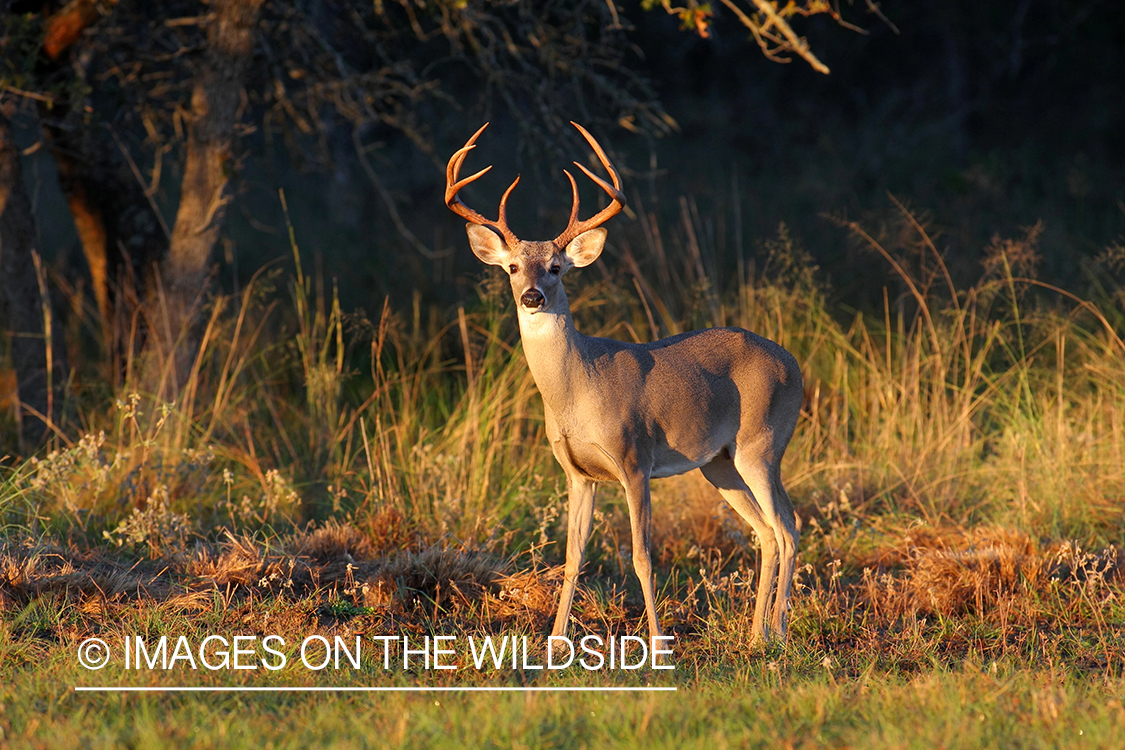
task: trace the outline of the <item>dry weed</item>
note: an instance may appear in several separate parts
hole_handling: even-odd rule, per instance
[[[379,578],[394,586],[405,600],[428,599],[439,605],[443,599],[448,600],[451,596],[466,602],[479,597],[483,592],[495,589],[506,567],[506,563],[488,554],[469,550],[460,550],[434,545],[417,552],[404,552],[390,559],[379,571]]]
[[[563,566],[552,566],[550,567],[536,567],[500,576],[498,582],[499,590],[488,598],[489,610],[498,619],[524,619],[536,621],[552,614],[557,604],[557,593],[563,579]]]
[[[697,472],[659,480],[653,487],[654,502],[653,547],[655,560],[664,565],[686,562],[697,556],[699,550],[719,550],[725,559],[737,556],[758,543],[749,527],[723,499],[716,489]]]
[[[295,555],[311,558],[322,563],[340,560],[351,562],[369,560],[375,557],[375,547],[367,536],[353,525],[335,521],[331,521],[322,527],[297,533],[287,547]]]
[[[143,598],[166,598],[172,589],[171,582],[150,570],[125,565],[99,553],[77,553],[49,546],[2,543],[0,547],[0,596],[18,606],[24,606],[39,597],[52,595],[75,600],[82,604],[94,599],[103,602],[118,602]]]
[[[957,616],[969,613],[987,617],[1003,608],[1009,615],[1014,605],[1034,620],[1037,596],[1049,587],[1051,581],[1070,583],[1090,582],[1099,586],[1112,584],[1122,567],[1122,555],[1112,547],[1096,553],[1085,552],[1075,543],[1044,545],[1022,532],[1002,527],[981,527],[973,529],[920,527],[911,530],[895,543],[877,548],[856,561],[863,563],[862,598],[888,617],[921,614]]]

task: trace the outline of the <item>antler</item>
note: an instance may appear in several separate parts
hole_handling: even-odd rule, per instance
[[[457,196],[460,189],[466,185],[478,179],[490,170],[490,166],[466,178],[458,180],[459,171],[469,151],[475,148],[475,141],[487,127],[489,123],[485,123],[466,143],[463,147],[453,154],[447,166],[447,184],[445,194],[446,205],[455,213],[473,223],[494,229],[502,235],[509,247],[515,247],[520,241],[507,225],[506,203],[509,196],[520,180],[518,175],[502,196],[499,207],[498,219],[494,221],[489,220],[462,202]]]
[[[564,247],[580,234],[598,227],[621,211],[627,202],[621,188],[621,181],[619,175],[596,140],[583,127],[572,121],[572,125],[577,128],[590,145],[609,174],[613,182],[612,186],[595,175],[579,162],[573,163],[611,196],[612,200],[611,204],[591,218],[584,221],[578,221],[579,205],[579,197],[576,182],[569,171],[563,170],[572,185],[572,208],[567,228],[555,239],[554,244],[558,247]]]

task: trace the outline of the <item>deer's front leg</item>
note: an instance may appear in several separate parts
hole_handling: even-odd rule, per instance
[[[647,475],[639,473],[629,477],[623,482],[630,514],[633,566],[642,588],[648,621],[650,638],[656,638],[662,636],[656,612],[653,569],[651,559],[652,518],[649,479]]]
[[[596,485],[594,481],[568,473],[568,525],[566,555],[563,584],[561,590],[559,606],[551,635],[560,636],[566,635],[578,577],[584,558],[584,551],[591,533]]]

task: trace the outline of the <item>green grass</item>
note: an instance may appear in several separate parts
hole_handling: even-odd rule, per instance
[[[543,747],[764,747],[768,746],[906,748],[961,747],[1116,747],[1125,719],[1120,701],[1106,700],[1103,689],[1067,679],[1046,682],[1020,675],[1000,679],[971,669],[904,680],[870,677],[857,684],[838,685],[829,678],[798,679],[779,687],[753,679],[725,681],[721,686],[686,683],[676,695],[396,695],[207,697],[78,696],[39,685],[44,708],[32,721],[35,747],[157,746],[171,742],[183,746],[263,747],[268,736],[273,747]]]
[[[78,669],[71,645],[34,645],[34,665],[12,668],[18,656],[7,654],[0,696],[2,740],[14,747],[222,746],[227,747],[676,747],[866,747],[879,748],[986,747],[1116,747],[1125,724],[1121,677],[1005,658],[986,662],[970,657],[947,663],[937,659],[914,670],[895,669],[882,655],[835,652],[827,656],[797,639],[785,652],[736,658],[719,654],[686,660],[673,672],[595,678],[569,672],[543,679],[534,673],[510,674],[498,682],[508,685],[658,684],[676,686],[676,694],[486,693],[193,694],[75,693],[73,685],[439,685],[496,684],[496,680],[383,672],[379,663],[365,662],[360,670],[312,674],[300,668],[271,674],[131,673],[124,677]],[[182,622],[165,624],[203,634],[210,629]],[[684,649],[698,653],[690,639]]]

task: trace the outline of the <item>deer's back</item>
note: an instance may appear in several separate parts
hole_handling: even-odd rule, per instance
[[[720,395],[728,388],[771,391],[800,383],[800,371],[796,360],[783,347],[768,339],[741,328],[725,327],[688,332],[649,343],[636,344],[606,339],[586,338],[591,349],[591,375],[621,382],[641,380],[651,396],[672,390],[689,391],[706,388]]]

